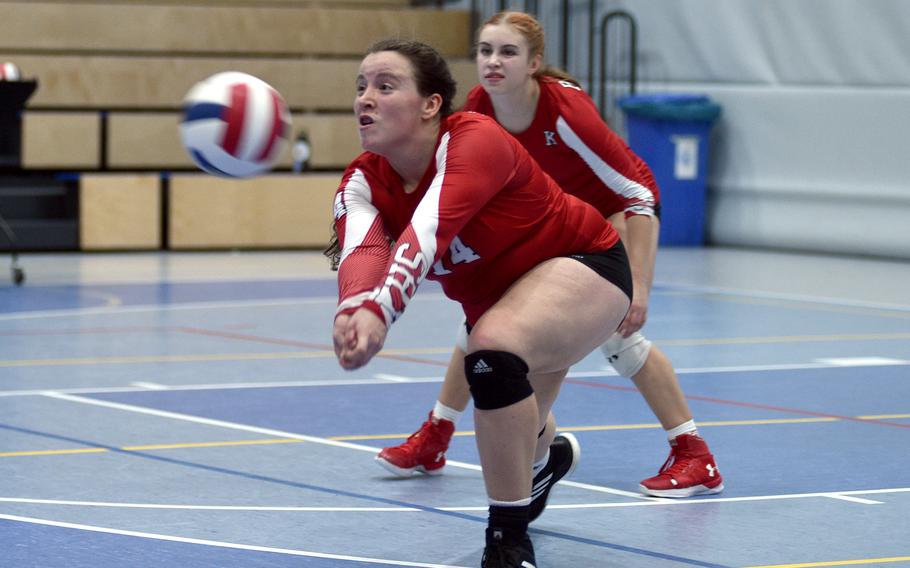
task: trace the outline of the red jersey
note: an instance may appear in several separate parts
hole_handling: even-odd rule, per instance
[[[512,283],[542,261],[567,254],[606,251],[618,241],[618,234],[593,207],[561,191],[524,149],[491,118],[475,113],[455,113],[442,121],[434,159],[413,192],[405,193],[400,177],[385,158],[367,151],[354,160],[345,171],[334,201],[335,224],[342,250],[338,276],[339,288],[338,313],[349,313],[362,306],[370,308],[390,326],[403,312],[424,277],[440,281],[446,296],[460,302],[471,325],[504,294]]]
[[[659,202],[659,191],[650,169],[642,159],[632,152],[622,139],[603,122],[591,98],[575,84],[550,77],[539,78],[540,95],[532,125],[522,133],[512,134],[562,189],[595,206],[605,218],[622,210],[627,217],[633,215],[654,215],[655,207]],[[495,118],[492,101],[482,86],[478,85],[469,94],[463,110],[478,112]]]

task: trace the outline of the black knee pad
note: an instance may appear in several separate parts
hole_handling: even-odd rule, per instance
[[[465,356],[465,370],[475,407],[482,410],[492,410],[505,407],[525,399],[533,393],[533,389],[527,378],[529,368],[523,359],[509,352],[489,350],[481,350]]]

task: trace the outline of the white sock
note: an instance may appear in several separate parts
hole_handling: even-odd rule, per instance
[[[694,434],[698,434],[694,419],[683,423],[667,431],[668,440],[673,441],[677,436],[690,433]]]
[[[493,500],[488,498],[488,504],[493,506],[504,507],[517,507],[526,506],[531,503],[531,498],[530,497],[518,501],[510,502]]]
[[[443,419],[448,420],[456,424],[463,413],[463,411],[458,411],[443,404],[437,400],[437,401],[433,410],[433,416],[439,419]]]
[[[549,448],[546,453],[541,460],[533,464],[532,468],[532,472],[535,477],[543,468],[547,464],[550,454]]]

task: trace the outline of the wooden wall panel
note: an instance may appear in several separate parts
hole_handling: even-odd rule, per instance
[[[0,49],[67,50],[145,53],[228,53],[318,55],[359,55],[374,41],[388,37],[400,37],[430,42],[445,54],[464,56],[470,51],[468,11],[415,9],[292,7],[223,6],[71,3],[30,1],[26,2],[0,2]]]
[[[246,180],[231,180],[200,174],[174,174],[170,181],[169,241],[171,249],[210,249],[291,247],[322,248],[329,242],[332,217],[332,201],[340,179],[337,174],[272,175]]]
[[[100,165],[100,118],[98,113],[90,112],[54,112],[48,113],[24,112],[22,123],[22,157],[21,161],[23,169],[62,169],[76,168],[97,169]]]
[[[49,107],[115,109],[180,109],[187,91],[196,83],[220,71],[243,71],[263,79],[278,90],[291,108],[298,110],[325,110],[347,112],[353,110],[354,82],[361,59],[302,60],[223,57],[76,56],[72,55],[39,56],[4,53],[0,49],[0,60],[16,62],[25,78],[37,78],[40,86],[29,102],[29,108],[39,109]],[[454,78],[458,83],[457,105],[462,104],[468,92],[477,82],[474,62],[463,59],[453,59],[450,63]]]
[[[156,174],[137,174],[117,175],[81,175],[79,189],[79,224],[80,244],[81,250],[114,250],[159,249],[161,244],[161,185],[160,176]]]

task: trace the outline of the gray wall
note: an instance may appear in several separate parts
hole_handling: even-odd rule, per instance
[[[625,9],[635,16],[639,25],[639,92],[704,92],[722,104],[725,113],[713,132],[709,177],[708,235],[710,243],[910,258],[910,0],[610,0],[599,9]],[[587,2],[574,1],[569,69],[597,93],[598,85],[589,85],[587,74]],[[551,40],[555,40],[558,1],[540,1],[540,14]],[[551,60],[559,61],[553,41],[547,41]]]

